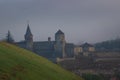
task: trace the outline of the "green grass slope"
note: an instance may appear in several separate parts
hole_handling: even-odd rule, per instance
[[[4,42],[0,42],[0,80],[82,80],[81,78],[63,69],[57,65],[47,60],[46,59],[35,54],[26,50],[22,49],[10,44]]]

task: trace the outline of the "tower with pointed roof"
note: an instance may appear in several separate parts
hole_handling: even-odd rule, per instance
[[[65,53],[65,43],[66,45],[65,37],[64,33],[60,30],[58,30],[55,34],[55,49],[56,55],[60,57],[60,58],[64,58],[66,56]]]
[[[29,25],[28,23],[26,33],[24,37],[25,37],[26,49],[31,50],[32,52],[33,48],[33,36],[30,29]]]

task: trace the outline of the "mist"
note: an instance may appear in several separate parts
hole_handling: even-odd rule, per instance
[[[116,39],[114,38],[120,37],[120,15],[119,17],[120,11],[120,1],[118,0],[0,0],[0,39],[5,37],[8,30],[10,30],[10,31],[13,36],[15,40],[15,41],[19,41],[24,40],[24,36],[27,26],[29,20],[30,27],[34,38],[34,41],[42,41],[47,40],[48,37],[51,37],[53,41],[54,39],[54,34],[58,31],[56,30],[61,29],[65,34],[66,40],[67,42],[80,43],[86,42],[93,43],[107,40],[112,39]]]

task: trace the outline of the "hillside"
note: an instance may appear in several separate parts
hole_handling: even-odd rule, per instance
[[[81,79],[77,76],[63,69],[57,65],[47,60],[42,57],[38,56],[35,54],[26,50],[22,49],[10,44],[4,42],[0,42],[0,80],[83,80]]]

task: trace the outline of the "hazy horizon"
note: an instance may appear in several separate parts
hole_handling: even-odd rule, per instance
[[[47,40],[48,37],[51,37],[53,41],[54,39],[54,34],[58,31],[56,30],[60,29],[65,33],[65,37],[67,42],[77,43],[81,43],[85,42],[94,43],[103,41],[108,40],[114,39],[118,37],[120,37],[120,1],[118,0],[9,0],[0,0],[0,39],[4,38],[5,37],[8,30],[10,30],[10,31],[13,36],[15,40],[15,41],[19,41],[24,40],[24,35],[26,31],[27,25],[27,21],[29,20],[30,27],[34,38],[34,41],[43,41]]]

